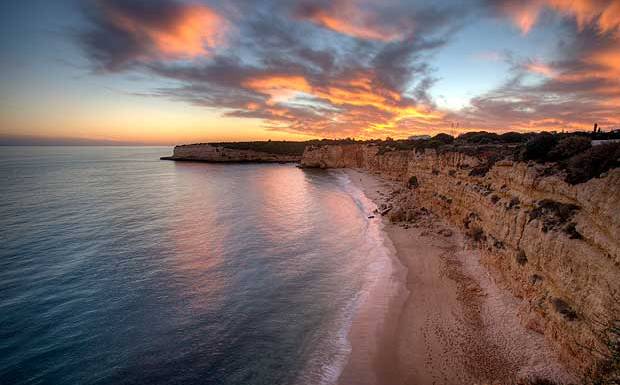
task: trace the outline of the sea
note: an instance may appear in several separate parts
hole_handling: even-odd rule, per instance
[[[350,330],[357,313],[390,264],[381,233],[380,220],[368,217],[375,207],[343,172],[297,168],[294,164],[214,164],[158,160],[172,152],[170,147],[0,147],[0,385],[40,384],[218,384],[335,384],[351,356]]]

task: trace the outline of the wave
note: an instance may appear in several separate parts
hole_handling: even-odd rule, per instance
[[[364,267],[362,283],[359,289],[342,310],[336,329],[330,333],[329,341],[324,341],[310,358],[298,379],[297,384],[309,384],[332,385],[337,384],[346,367],[354,356],[368,356],[368,350],[376,349],[376,344],[360,347],[356,347],[352,341],[351,335],[354,328],[373,330],[379,329],[383,322],[386,305],[380,306],[383,312],[373,313],[377,306],[374,302],[377,298],[386,300],[386,296],[379,295],[378,290],[391,287],[390,282],[394,273],[394,250],[389,239],[383,229],[383,222],[379,219],[368,219],[368,214],[373,212],[377,207],[375,203],[367,197],[361,189],[354,184],[345,172],[338,170],[330,170],[345,193],[349,195],[359,209],[359,214],[365,223],[363,237],[363,243],[356,251],[359,263]],[[370,362],[366,369],[371,369]]]

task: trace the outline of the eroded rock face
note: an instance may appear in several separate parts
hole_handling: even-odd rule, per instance
[[[298,162],[301,157],[297,155],[291,155],[273,154],[249,150],[230,149],[220,146],[216,146],[208,144],[194,144],[190,145],[184,145],[176,146],[172,157],[165,159],[178,160],[187,160],[211,162]]]
[[[611,170],[605,176],[577,185],[568,185],[560,175],[544,175],[544,165],[505,161],[496,162],[483,176],[471,171],[483,163],[480,159],[457,152],[438,153],[434,150],[425,150],[422,154],[411,151],[395,151],[379,154],[377,146],[360,144],[307,147],[300,164],[307,167],[338,168],[359,168],[378,173],[383,177],[402,182],[402,189],[396,198],[394,215],[405,221],[408,213],[423,206],[469,234],[483,251],[482,261],[506,287],[522,300],[519,317],[525,325],[545,336],[559,352],[562,359],[577,372],[586,373],[596,368],[601,359],[593,352],[605,349],[601,331],[611,321],[620,319],[620,299],[612,293],[620,292],[620,169]],[[416,181],[416,187],[411,187],[412,176]]]

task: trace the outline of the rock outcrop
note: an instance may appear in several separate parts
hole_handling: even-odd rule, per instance
[[[479,173],[485,159],[455,151],[391,151],[381,154],[378,146],[366,144],[307,146],[300,163],[306,167],[365,169],[386,178],[402,182],[402,187],[393,199],[395,220],[407,220],[423,207],[462,229],[482,251],[482,261],[500,283],[522,300],[519,317],[526,326],[544,335],[557,350],[563,361],[579,375],[591,376],[603,374],[609,354],[609,328],[620,321],[620,168],[612,169],[603,176],[574,186],[566,183],[561,174],[549,175],[546,165],[502,160]]]
[[[268,163],[300,162],[301,156],[297,155],[275,154],[243,149],[233,149],[211,144],[191,144],[187,145],[179,145],[174,148],[173,156],[169,157],[163,157],[162,160],[191,161],[216,162],[243,162]]]

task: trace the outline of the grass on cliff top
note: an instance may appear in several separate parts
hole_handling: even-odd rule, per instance
[[[561,171],[565,172],[565,181],[571,184],[579,184],[599,176],[612,169],[620,167],[620,142],[592,146],[592,140],[620,139],[620,132],[589,132],[555,133],[544,132],[538,133],[525,133],[509,132],[502,134],[481,131],[465,133],[455,138],[446,134],[439,134],[427,140],[393,140],[375,141],[379,148],[378,153],[385,154],[394,151],[412,151],[422,152],[426,149],[435,149],[440,152],[456,151],[482,159],[481,165],[471,171],[471,176],[484,176],[498,160],[505,159],[520,161],[531,161],[548,165],[544,174],[552,174]]]
[[[301,156],[307,146],[358,144],[371,144],[377,146],[379,155],[395,151],[410,151],[423,152],[427,149],[434,149],[440,152],[455,151],[480,158],[484,162],[473,172],[472,176],[484,176],[494,163],[502,159],[508,159],[549,164],[547,174],[565,171],[567,183],[575,184],[582,183],[620,166],[620,142],[592,146],[592,140],[620,139],[620,132],[531,133],[506,132],[502,134],[480,131],[465,133],[457,137],[442,133],[425,140],[396,140],[389,138],[383,139],[357,140],[349,138],[343,139],[327,139],[303,141],[266,141],[210,143],[211,145],[238,150],[252,150],[272,154]]]
[[[254,141],[252,142],[232,142],[210,143],[213,145],[226,148],[240,150],[253,150],[258,152],[262,152],[279,155],[297,155],[301,156],[306,146],[307,142],[285,141]]]
[[[283,155],[288,155],[301,156],[307,146],[312,145],[345,144],[358,143],[353,139],[348,138],[346,139],[339,139],[335,140],[331,139],[327,139],[303,141],[271,141],[273,140],[264,141],[232,142],[198,143],[199,144],[208,144],[214,146],[238,150],[251,150],[270,154]]]

